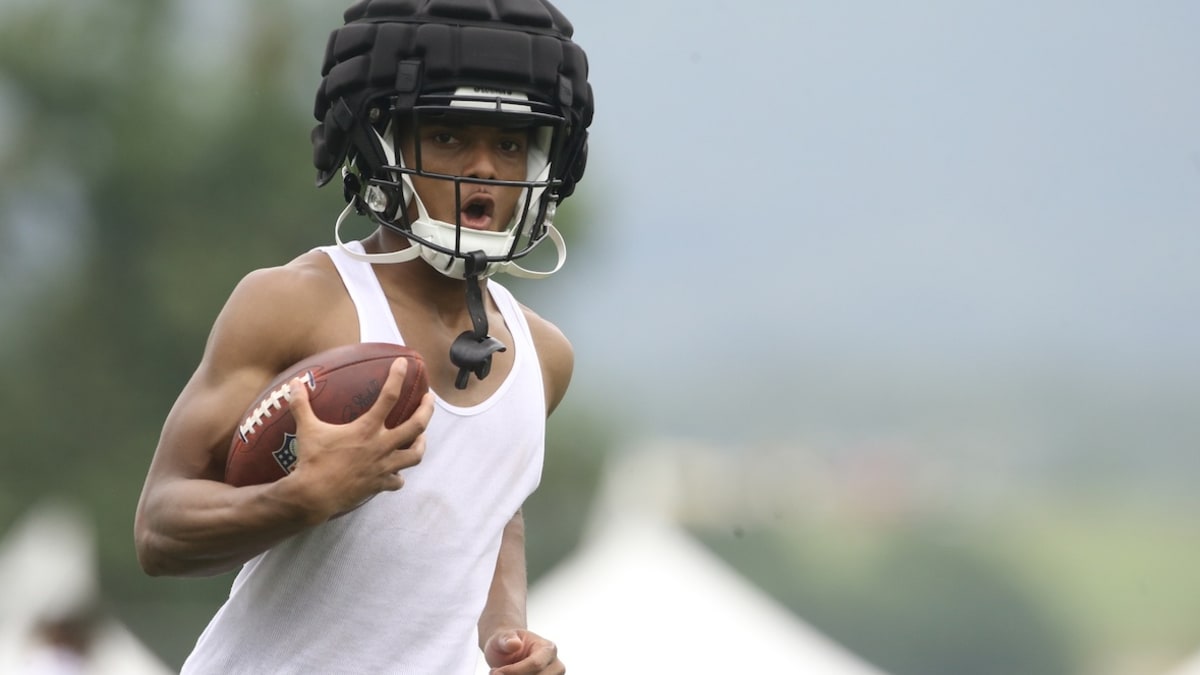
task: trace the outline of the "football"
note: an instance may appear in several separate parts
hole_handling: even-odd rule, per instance
[[[428,389],[428,377],[423,359],[417,352],[405,346],[386,343],[357,343],[334,348],[303,359],[278,376],[255,400],[240,418],[234,431],[226,462],[225,482],[236,487],[274,482],[291,472],[296,464],[296,424],[287,399],[288,384],[299,376],[309,389],[311,407],[317,418],[329,423],[343,424],[353,420],[371,408],[385,383],[390,367],[396,358],[407,358],[407,368],[400,396],[384,422],[390,429],[401,423],[414,413]]]

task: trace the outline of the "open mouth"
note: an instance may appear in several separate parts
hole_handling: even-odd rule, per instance
[[[484,193],[476,193],[463,202],[459,217],[459,223],[464,227],[479,230],[490,230],[494,220],[495,203],[492,197]]]

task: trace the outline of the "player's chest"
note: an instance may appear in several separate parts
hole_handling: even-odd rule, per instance
[[[519,345],[514,344],[515,340],[499,313],[489,317],[489,336],[504,344],[504,350],[491,353],[491,363],[486,376],[481,379],[475,374],[468,375],[466,389],[460,389],[455,385],[461,370],[454,362],[451,355],[451,348],[454,342],[470,326],[450,326],[440,325],[435,321],[418,321],[409,316],[402,317],[397,322],[400,333],[406,345],[418,351],[425,358],[431,387],[446,403],[461,407],[470,407],[483,402],[496,392],[512,371]]]

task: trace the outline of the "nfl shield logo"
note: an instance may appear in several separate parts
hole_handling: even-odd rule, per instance
[[[296,436],[285,432],[283,443],[280,448],[272,453],[278,463],[286,473],[291,473],[297,460],[295,451],[296,441]]]

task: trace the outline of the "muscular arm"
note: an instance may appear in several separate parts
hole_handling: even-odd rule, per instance
[[[222,483],[224,459],[236,420],[251,400],[273,378],[305,350],[301,341],[287,337],[306,333],[301,326],[289,326],[290,321],[304,322],[302,314],[289,318],[276,314],[282,305],[270,300],[279,293],[288,293],[288,282],[303,274],[281,268],[251,273],[237,286],[214,325],[201,362],[167,417],[145,482],[135,518],[135,540],[140,563],[149,574],[206,575],[227,571],[313,523],[314,517],[289,481],[238,489]],[[266,322],[283,321],[278,330],[265,331]]]
[[[502,630],[526,628],[526,594],[527,590],[524,525],[523,515],[519,510],[504,528],[501,547],[487,603],[479,621],[479,633],[482,649],[489,637]]]
[[[331,437],[324,425],[316,420],[298,428],[298,453],[302,457],[295,472],[272,484],[234,488],[222,482],[225,457],[238,418],[262,388],[289,365],[314,352],[354,338],[321,332],[323,314],[332,311],[337,302],[315,265],[302,262],[249,274],[233,293],[215,323],[200,364],[168,415],[147,475],[135,517],[135,541],[140,565],[151,575],[203,576],[229,571],[286,538],[327,519],[343,505],[330,497],[337,490],[359,499],[362,493],[400,487],[386,483],[386,477],[369,485],[362,481],[346,486],[344,463],[325,461],[322,449],[349,443],[343,436]],[[389,452],[414,441],[423,429],[423,420],[406,429],[404,439],[380,439],[362,434],[351,442],[379,446],[392,442]],[[406,464],[389,456],[390,477]]]
[[[500,666],[503,673],[560,673],[565,671],[557,656],[557,649],[553,643],[527,630],[526,613],[527,586],[524,518],[519,511],[504,528],[497,563],[487,601],[478,625],[481,648],[489,665]],[[573,352],[569,342],[555,326],[526,309],[526,314],[542,367],[548,416],[564,398],[573,370]]]

